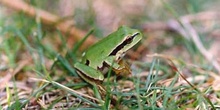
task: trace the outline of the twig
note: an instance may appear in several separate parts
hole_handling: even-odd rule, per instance
[[[159,30],[166,31],[179,31],[179,27],[177,23],[176,24],[176,20],[169,20],[168,22],[164,22],[160,21],[148,23],[143,24],[142,27],[145,31],[161,31]],[[204,11],[206,12],[202,12],[195,14],[186,15],[179,18],[180,19],[185,19],[189,21],[190,23],[194,21],[199,21],[203,22],[209,20],[219,20],[220,16],[220,12],[212,11]]]
[[[67,22],[62,22],[58,23],[60,19],[59,17],[43,10],[39,9],[28,4],[21,0],[12,0],[14,1],[8,0],[0,0],[0,4],[1,3],[7,6],[16,10],[17,11],[21,11],[28,15],[32,17],[36,17],[40,19],[45,24],[49,25],[53,25],[62,32],[68,34],[70,34],[74,39],[78,41],[79,40],[86,35],[86,32],[80,30],[74,27],[70,24]],[[93,44],[96,40],[97,39],[93,36],[89,36],[91,37],[88,37],[86,41],[85,40],[86,45],[82,45],[82,49],[84,49],[89,45]],[[74,42],[76,41],[71,41]]]
[[[219,20],[220,14],[220,12],[218,11],[205,11],[203,12],[199,12],[201,13],[187,15],[180,18],[181,19],[186,19],[190,22],[197,21],[201,21],[212,20],[216,20],[214,19]]]

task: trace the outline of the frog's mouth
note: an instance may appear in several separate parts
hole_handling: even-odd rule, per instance
[[[135,37],[139,35],[141,33],[135,33],[135,34],[127,37],[124,41],[125,42],[123,42],[119,45],[111,52],[109,56],[114,55],[115,55],[119,52],[118,51],[122,50],[125,46],[131,43]],[[125,51],[126,51],[126,50],[125,49]]]

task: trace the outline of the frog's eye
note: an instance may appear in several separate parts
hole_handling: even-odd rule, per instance
[[[127,37],[127,39],[125,41],[126,44],[130,44],[132,41],[134,37],[132,36],[131,36]]]
[[[127,44],[130,44],[135,37],[141,33],[136,33],[132,35],[127,37],[125,41],[123,41]]]

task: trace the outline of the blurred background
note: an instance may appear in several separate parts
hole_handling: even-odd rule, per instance
[[[213,60],[219,61],[220,46],[218,46],[220,33],[219,28],[219,1],[213,0],[209,1],[203,0],[177,0],[141,0],[137,1],[133,0],[120,1],[116,0],[64,0],[52,0],[42,1],[28,0],[24,1],[16,0],[12,2],[5,0],[1,0],[0,15],[1,35],[0,39],[2,46],[1,52],[6,53],[3,45],[7,45],[5,41],[12,40],[18,40],[10,36],[14,33],[7,31],[15,28],[22,32],[32,44],[33,40],[31,37],[38,36],[42,37],[42,41],[46,43],[56,50],[63,51],[65,50],[59,50],[60,45],[62,45],[62,41],[57,37],[61,34],[57,34],[58,30],[62,32],[66,39],[68,48],[72,48],[75,42],[76,42],[83,38],[87,32],[91,29],[95,30],[92,37],[89,37],[83,46],[83,50],[101,38],[116,30],[119,26],[124,25],[139,29],[143,32],[145,38],[142,41],[142,48],[138,51],[144,51],[145,54],[162,53],[169,54],[176,57],[183,57],[184,61],[192,62],[195,60],[199,62],[205,58],[210,62]],[[7,47],[9,48],[18,47],[22,45],[17,43]],[[218,66],[214,66],[218,71],[220,71]],[[196,33],[196,36],[193,36],[192,33]],[[19,48],[13,51],[19,51]],[[197,64],[203,64],[203,60],[202,63]]]
[[[130,51],[126,57],[131,59],[131,61],[137,60],[140,62],[151,63],[153,59],[146,56],[156,53],[181,60],[177,65],[187,78],[196,77],[202,82],[196,82],[197,86],[201,84],[202,88],[213,87],[214,91],[212,95],[218,97],[215,93],[219,91],[219,81],[216,79],[220,73],[220,5],[220,1],[216,0],[46,0],[42,1],[36,0],[0,0],[0,96],[6,97],[5,88],[5,84],[11,82],[11,88],[13,84],[10,80],[14,77],[14,81],[26,85],[25,91],[32,91],[34,83],[28,83],[30,77],[36,77],[35,71],[42,71],[45,69],[50,69],[54,62],[54,58],[59,54],[74,62],[81,54],[88,47],[117,29],[120,25],[126,25],[132,28],[138,29],[142,32],[144,37],[141,42]],[[79,41],[82,40],[91,29],[95,29],[93,32],[80,47],[79,51],[75,52],[74,48]],[[57,72],[54,77],[62,76],[64,70],[59,68],[52,70]],[[149,71],[150,65],[141,70],[145,72]],[[163,68],[163,73],[170,72]],[[216,98],[213,102],[219,103]],[[165,80],[172,76],[167,76]],[[7,74],[12,73],[12,76]],[[213,73],[211,76],[210,71]],[[194,67],[198,67],[196,70]]]

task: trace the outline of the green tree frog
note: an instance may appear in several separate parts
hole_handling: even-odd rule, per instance
[[[82,62],[78,62],[73,65],[76,69],[79,76],[87,82],[94,86],[98,84],[98,85],[102,83],[104,79],[104,77],[102,73],[106,67],[107,68],[112,67],[113,71],[118,74],[118,73],[125,72],[129,72],[130,68],[129,70],[121,61],[121,58],[124,56],[125,52],[131,48],[136,44],[142,39],[142,35],[139,30],[128,28],[130,27],[122,26],[118,28],[118,30],[112,33],[90,47],[83,53]]]

